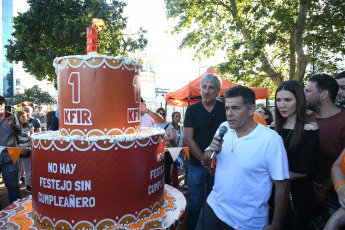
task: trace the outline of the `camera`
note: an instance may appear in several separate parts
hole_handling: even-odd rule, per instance
[[[12,113],[12,106],[10,105],[5,105],[5,111]]]

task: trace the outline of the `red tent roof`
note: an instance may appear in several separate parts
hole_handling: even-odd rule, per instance
[[[219,74],[212,68],[210,68],[203,74],[191,82],[189,84],[174,92],[169,92],[171,93],[166,94],[166,100],[169,104],[177,106],[187,106],[188,104],[188,97],[191,105],[192,104],[196,103],[201,100],[201,96],[200,83],[202,76],[207,73],[213,73],[219,76]],[[269,98],[270,94],[267,88],[253,88],[251,87],[255,93],[256,97],[256,99],[264,99]],[[222,87],[220,91],[220,95],[223,95],[226,90],[236,85],[236,84],[230,82],[225,80],[221,77],[220,77],[222,81]]]

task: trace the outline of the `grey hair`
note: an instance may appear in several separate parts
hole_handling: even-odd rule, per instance
[[[211,82],[216,82],[216,84],[219,92],[222,86],[222,82],[219,76],[215,74],[211,73],[206,73],[208,74],[204,74],[201,79],[200,84],[201,89],[202,87],[202,85],[205,80],[209,80]]]
[[[30,106],[24,106],[23,109],[28,109],[31,113],[33,110],[31,106]]]

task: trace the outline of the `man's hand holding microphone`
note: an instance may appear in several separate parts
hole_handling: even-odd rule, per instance
[[[204,159],[202,163],[202,166],[209,170],[209,173],[213,176],[214,176],[216,164],[216,155],[220,153],[222,148],[223,140],[223,138],[225,134],[228,130],[227,127],[223,126],[221,126],[219,130],[219,136],[214,136],[214,137],[210,145],[209,150],[205,152],[204,157]]]

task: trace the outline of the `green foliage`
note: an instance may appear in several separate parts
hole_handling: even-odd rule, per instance
[[[192,48],[196,50],[195,59],[207,58],[214,55],[216,50],[223,50],[226,54],[226,62],[219,64],[216,69],[222,74],[250,84],[251,86],[273,84],[277,85],[284,80],[292,79],[302,81],[305,75],[312,75],[312,69],[307,68],[307,64],[317,66],[317,72],[325,71],[332,74],[340,70],[339,60],[344,58],[345,52],[345,13],[345,5],[343,1],[335,0],[316,1],[308,0],[291,0],[283,1],[261,0],[187,0],[165,0],[167,17],[176,19],[177,23],[172,30],[172,34],[188,32],[178,48]]]
[[[51,97],[48,92],[43,92],[42,89],[39,88],[38,85],[34,85],[33,87],[25,90],[23,94],[18,93],[18,94],[15,95],[15,100],[13,101],[14,100],[9,101],[9,104],[12,105],[18,104],[23,102],[26,101],[30,101],[34,103],[35,104],[41,103],[44,104],[55,104],[58,102],[54,99],[56,98]]]
[[[13,79],[13,67],[11,67],[9,72],[8,73],[8,74],[3,78],[7,80],[7,84],[8,88],[7,89],[5,93],[4,91],[4,97],[9,98],[13,97],[14,88]]]
[[[103,20],[106,26],[103,30],[98,32],[98,53],[116,56],[120,54],[126,56],[128,52],[144,48],[147,44],[147,39],[144,38],[145,31],[141,29],[133,36],[124,35],[122,31],[126,28],[127,18],[122,16],[125,3],[116,0],[112,0],[110,4],[105,0],[28,0],[30,7],[28,11],[14,18],[14,29],[13,38],[7,46],[7,58],[10,62],[14,61],[16,62],[23,61],[23,68],[40,80],[46,79],[56,83],[56,77],[55,70],[52,64],[55,57],[59,57],[69,55],[86,54],[86,28],[92,25],[92,18],[99,18]]]

